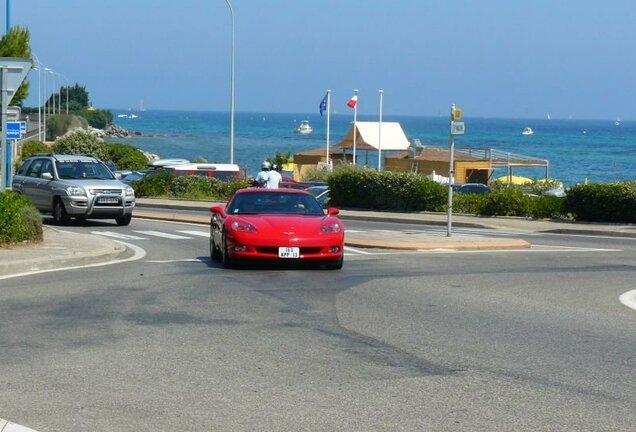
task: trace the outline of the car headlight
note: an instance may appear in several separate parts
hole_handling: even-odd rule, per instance
[[[84,196],[86,195],[85,191],[82,187],[76,186],[68,186],[66,189],[67,194],[70,196]]]
[[[132,196],[134,197],[134,189],[132,187],[128,186],[125,189],[125,196],[129,197]]]
[[[251,224],[243,221],[233,221],[231,224],[231,229],[235,231],[244,232],[255,232],[257,231],[255,227]]]
[[[340,223],[336,222],[331,222],[321,226],[321,232],[326,234],[329,233],[337,233],[341,231],[342,227]]]

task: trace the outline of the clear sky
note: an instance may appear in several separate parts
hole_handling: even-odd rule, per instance
[[[359,90],[359,113],[369,115],[379,112],[379,88],[384,90],[384,115],[446,115],[452,102],[458,104],[467,116],[524,118],[544,117],[549,113],[555,118],[636,120],[636,0],[230,0],[235,12],[235,91],[237,112],[274,112],[315,113],[327,88],[332,90],[333,108],[341,114],[355,87]],[[231,30],[229,10],[224,0],[11,0],[11,24],[27,26],[31,33],[31,45],[42,64],[64,74],[70,82],[86,86],[94,106],[101,108],[137,108],[142,98],[147,109],[229,111]],[[37,105],[37,73],[31,72],[32,91],[26,105]]]

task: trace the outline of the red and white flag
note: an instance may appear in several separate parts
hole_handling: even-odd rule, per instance
[[[356,107],[358,97],[359,96],[355,95],[347,102],[347,106],[353,109]]]

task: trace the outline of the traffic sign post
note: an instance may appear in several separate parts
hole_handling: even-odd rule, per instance
[[[11,185],[12,161],[12,150],[7,137],[8,130],[7,127],[8,107],[9,103],[15,94],[33,65],[31,59],[24,58],[0,57],[0,98],[1,116],[0,127],[3,133],[0,133],[1,139],[0,153],[1,157],[0,168],[2,172],[0,176],[0,192],[4,192],[7,187]]]
[[[17,140],[21,139],[22,131],[21,123],[25,123],[24,122],[14,121],[8,121],[7,123],[6,134],[6,139],[9,140]]]
[[[461,122],[461,110],[452,103],[450,114],[450,132],[449,165],[448,188],[447,211],[447,235],[449,238],[452,234],[452,202],[453,194],[452,185],[454,182],[454,139],[455,135],[463,135],[465,132],[465,126],[464,122]]]

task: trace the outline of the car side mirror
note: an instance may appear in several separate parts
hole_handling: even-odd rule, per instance
[[[225,217],[225,206],[223,205],[215,205],[210,208],[210,211],[213,213],[218,213],[221,217]]]
[[[122,178],[122,177],[121,173],[115,173],[114,175],[117,180],[121,180]]]
[[[335,216],[339,214],[339,209],[334,207],[331,207],[327,209],[327,214],[330,216]]]
[[[41,178],[47,180],[53,180],[53,177],[51,173],[49,172],[45,172],[41,174]]]

